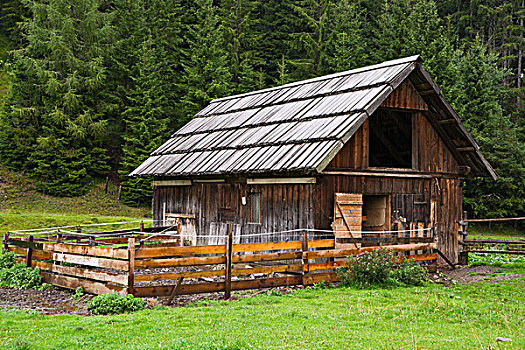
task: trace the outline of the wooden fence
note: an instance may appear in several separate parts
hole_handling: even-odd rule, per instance
[[[217,292],[223,292],[228,299],[231,291],[293,285],[308,285],[323,281],[328,282],[338,281],[336,268],[343,265],[345,257],[376,249],[380,246],[380,242],[387,242],[380,248],[394,251],[399,260],[412,259],[434,265],[437,258],[436,242],[415,237],[416,242],[409,242],[409,237],[397,242],[391,238],[373,241],[367,237],[362,243],[376,245],[351,249],[335,250],[335,239],[313,239],[306,231],[300,240],[258,243],[233,244],[232,234],[228,234],[225,245],[183,246],[173,235],[134,233],[113,237],[87,237],[71,235],[58,238],[33,237],[13,238],[6,236],[3,243],[4,250],[15,252],[30,266],[39,268],[44,281],[60,287],[75,289],[81,285],[86,293],[99,294],[115,291],[142,297],[169,297],[170,301],[175,295]]]

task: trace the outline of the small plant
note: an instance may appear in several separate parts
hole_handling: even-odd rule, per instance
[[[34,288],[38,288],[41,284],[41,278],[39,269],[35,269],[27,267],[22,263],[16,261],[16,255],[9,251],[8,253],[0,254],[0,286],[10,287],[23,289]]]
[[[272,289],[268,289],[270,290],[267,290],[265,294],[268,296],[281,296],[283,295],[281,291]]]
[[[16,254],[12,252],[8,252],[0,254],[0,269],[10,268],[16,264]]]
[[[393,286],[401,284],[408,285],[422,285],[428,278],[426,269],[413,261],[405,261],[396,265],[394,262],[394,257],[392,253],[384,249],[378,249],[371,252],[365,252],[351,257],[345,262],[345,266],[337,269],[338,276],[340,277],[343,285],[348,286],[353,286],[359,288],[367,288],[375,286]]]
[[[96,315],[101,315],[118,314],[137,311],[143,310],[145,308],[145,304],[143,300],[135,297],[131,295],[124,296],[120,295],[115,292],[99,295],[92,299],[88,304],[88,310],[92,313]]]
[[[420,286],[424,284],[428,279],[428,274],[426,269],[412,260],[402,262],[398,265],[397,269],[393,270],[391,276],[394,279],[406,285],[416,286]]]
[[[76,288],[75,293],[71,298],[77,301],[84,295],[84,290],[82,286],[80,286]]]

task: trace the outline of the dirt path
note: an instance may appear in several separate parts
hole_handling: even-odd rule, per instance
[[[457,268],[453,270],[448,268],[441,268],[440,271],[443,274],[430,274],[430,278],[435,282],[447,285],[451,285],[453,280],[462,285],[479,282],[495,283],[525,277],[525,275],[501,272],[503,271],[497,267],[485,266],[477,266],[475,267],[465,267]],[[443,277],[444,274],[447,277]]]
[[[38,290],[30,289],[24,290],[5,287],[0,287],[0,308],[6,309],[13,308],[28,310],[32,310],[40,314],[45,314],[49,315],[56,314],[65,314],[88,315],[90,314],[87,308],[87,303],[72,299],[73,293],[63,290],[57,288],[53,288],[48,290]]]

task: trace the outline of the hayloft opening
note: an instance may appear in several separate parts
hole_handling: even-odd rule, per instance
[[[394,168],[412,168],[412,113],[385,109],[378,109],[369,119],[369,167]]]

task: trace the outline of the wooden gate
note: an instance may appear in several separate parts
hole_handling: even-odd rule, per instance
[[[339,243],[337,238],[358,238],[362,237],[361,233],[362,229],[362,209],[363,203],[361,194],[339,193],[335,193],[334,212],[334,221],[332,227],[336,238],[335,249],[352,249],[361,247],[361,243]]]

